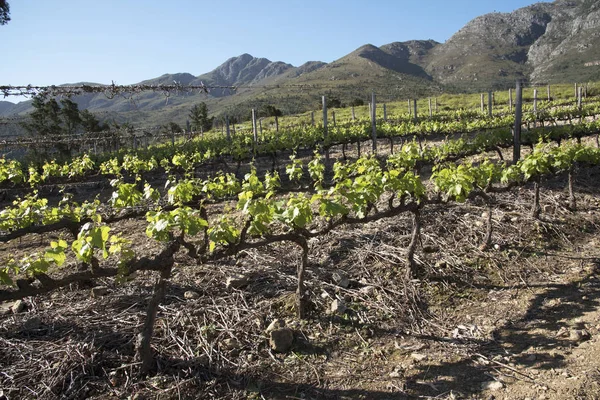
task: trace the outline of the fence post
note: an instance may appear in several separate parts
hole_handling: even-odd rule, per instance
[[[256,147],[258,136],[256,120],[256,113],[255,109],[253,109],[251,110],[252,116],[252,120],[253,138],[254,144]]]
[[[429,117],[431,118],[433,114],[432,106],[432,102],[431,98],[428,98],[429,112]]]
[[[512,112],[513,105],[512,98],[512,88],[509,88],[508,96],[509,112]]]
[[[386,123],[387,121],[387,110],[385,102],[383,105],[383,118]]]
[[[354,106],[351,107],[351,112],[352,120],[354,123],[355,119],[355,111]]]
[[[547,87],[547,100],[550,101],[551,101],[551,93],[550,84],[548,84]]]
[[[434,110],[436,114],[438,111],[438,103],[437,98],[438,97],[434,98]]]
[[[188,120],[186,120],[186,131],[187,133],[191,133],[191,128],[190,121]]]
[[[278,117],[279,116],[275,115],[275,123],[276,131],[278,134],[279,130],[279,124]]]
[[[262,137],[263,133],[262,124],[262,118],[261,118],[258,120],[259,124],[259,129],[261,137]]]
[[[515,123],[513,135],[514,142],[513,153],[513,164],[516,164],[520,157],[521,133],[522,111],[522,85],[521,80],[517,80],[516,85],[516,91],[515,114]]]
[[[412,114],[411,100],[409,98],[408,103],[408,113],[410,117]]]
[[[225,118],[226,136],[228,141],[231,141],[230,125],[229,118],[227,115]]]
[[[315,124],[315,119],[314,112],[315,111],[311,112],[311,124],[314,128]]]
[[[491,118],[493,115],[492,109],[493,107],[493,101],[492,97],[493,95],[492,91],[489,91],[488,94],[488,116]]]
[[[336,124],[336,115],[335,110],[332,110],[332,119],[333,125],[335,128]]]
[[[326,143],[328,134],[327,119],[327,109],[326,96],[322,96],[322,101],[323,121],[323,134],[324,140]],[[329,152],[327,146],[325,146],[325,153],[326,161],[329,161]]]
[[[377,140],[376,119],[376,97],[374,92],[372,92],[371,113],[372,135],[372,148],[374,153],[376,153],[377,149]]]
[[[537,99],[538,94],[538,90],[536,89],[534,89],[533,96],[533,113],[536,114],[537,114],[537,105],[538,97]]]
[[[418,114],[417,99],[415,99],[413,100],[414,104],[414,118],[415,122],[416,122],[418,118]]]
[[[484,100],[484,95],[485,94],[481,93],[480,98],[480,106],[481,112],[483,115],[485,111]]]
[[[576,83],[574,85],[575,93],[575,97],[577,100],[578,96],[578,84]]]
[[[582,99],[583,91],[583,87],[580,86],[578,89],[577,106],[580,111],[582,107]]]

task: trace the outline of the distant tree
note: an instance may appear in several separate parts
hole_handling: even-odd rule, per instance
[[[99,132],[110,128],[105,124],[100,124],[99,120],[95,116],[94,114],[89,111],[86,109],[79,112],[82,127],[85,132]]]
[[[47,139],[59,139],[56,137],[63,133],[63,128],[61,125],[61,108],[57,101],[53,98],[45,101],[45,96],[35,96],[32,102],[34,110],[30,115],[29,121],[22,124],[31,137],[41,137]],[[56,143],[55,147],[62,156],[68,157],[70,153],[67,143]],[[33,151],[36,156],[46,154],[46,150],[38,151],[37,149]]]
[[[62,129],[60,125],[60,107],[54,98],[46,101],[45,96],[37,96],[33,98],[32,105],[34,109],[29,116],[29,122],[24,123],[23,126],[31,136],[42,136],[44,137],[60,135]]]
[[[189,116],[191,123],[192,129],[196,131],[202,130],[203,131],[207,131],[211,129],[213,124],[214,117],[208,117],[208,109],[206,103],[202,102],[201,103],[194,105],[190,111]]]
[[[355,98],[348,104],[351,106],[357,107],[359,106],[363,106],[365,104],[363,100],[359,98]]]
[[[326,97],[326,102],[327,108],[341,108],[345,106],[341,101],[339,98],[333,97]],[[320,103],[320,108],[322,108],[322,103]]]
[[[339,98],[330,98],[332,99],[328,99],[328,108],[341,108],[345,106],[341,101]]]
[[[97,132],[107,128],[106,124],[101,125],[92,113],[87,110],[79,111],[77,103],[68,98],[62,99],[59,104],[54,98],[47,99],[47,96],[34,96],[32,104],[34,110],[30,113],[28,122],[21,124],[30,136],[48,139],[59,139],[58,137],[62,135],[74,135],[81,131],[92,132]],[[60,142],[55,144],[55,147],[63,156],[67,157],[71,155],[71,151],[78,148],[71,143],[68,143],[68,138],[61,137]]]
[[[282,111],[274,106],[272,105],[268,105],[264,106],[261,112],[262,116],[269,117],[279,117],[283,115]]]
[[[64,134],[71,135],[75,133],[77,129],[81,124],[82,120],[81,121],[80,113],[78,109],[78,105],[69,98],[61,99],[61,105],[60,114],[61,114],[64,126]]]
[[[11,20],[10,15],[10,7],[7,1],[3,0],[0,0],[0,25],[4,25],[8,23]]]
[[[165,130],[166,130],[170,133],[181,133],[183,132],[183,128],[178,124],[174,122],[170,122],[164,126]]]

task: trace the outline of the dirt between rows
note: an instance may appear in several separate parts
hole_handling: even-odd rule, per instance
[[[294,297],[296,269],[301,256],[296,245],[280,244],[245,252],[224,262],[198,265],[183,252],[177,254],[175,270],[159,312],[153,344],[157,370],[148,376],[138,376],[134,345],[157,276],[142,272],[129,282],[119,283],[110,278],[76,285],[42,296],[24,299],[23,309],[12,313],[13,302],[0,305],[0,331],[0,399],[10,399],[268,399],[600,399],[600,200],[598,188],[599,168],[579,170],[576,184],[578,211],[567,209],[566,178],[561,176],[545,180],[541,187],[542,217],[536,220],[529,216],[533,196],[530,186],[499,195],[493,213],[493,247],[487,251],[478,249],[485,232],[485,205],[479,202],[424,207],[422,236],[417,256],[423,274],[409,283],[403,279],[411,227],[409,214],[358,226],[345,226],[310,242],[307,282],[311,305],[306,320],[295,318]],[[156,254],[160,245],[144,236],[145,220],[123,220],[111,226],[113,232],[129,236],[138,255]],[[67,231],[46,235],[32,235],[1,245],[0,258],[43,250],[53,238],[68,235]],[[291,349],[281,353],[271,350],[265,329],[278,318],[295,334]],[[242,274],[243,284],[227,288],[227,279]],[[347,273],[348,285],[336,283],[334,272]],[[331,312],[334,300],[344,303],[346,310]],[[106,293],[91,295],[92,287],[106,286]]]

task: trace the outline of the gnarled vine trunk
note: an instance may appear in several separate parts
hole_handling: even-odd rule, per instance
[[[164,267],[160,272],[160,276],[154,286],[153,294],[148,305],[146,317],[143,327],[137,338],[136,347],[137,356],[141,364],[140,370],[141,374],[146,374],[154,368],[154,355],[151,346],[151,341],[153,334],[154,326],[159,306],[165,296],[168,281],[171,275],[172,267],[172,263]]]
[[[539,216],[541,212],[541,208],[539,198],[539,192],[540,178],[539,176],[534,179],[534,200],[532,210],[532,217],[537,218],[535,219],[539,218]]]
[[[420,215],[420,209],[416,208],[412,213],[412,228],[411,241],[409,245],[407,253],[408,267],[406,273],[406,279],[408,280],[413,279],[417,275],[418,271],[418,266],[414,258],[418,242],[420,238],[420,230],[421,226]]]
[[[302,249],[302,253],[301,262],[298,267],[297,272],[297,280],[298,278],[297,287],[297,314],[299,319],[303,319],[305,315],[306,301],[304,282],[304,278],[306,270],[308,266],[308,243],[304,237],[300,236],[296,242]]]
[[[569,168],[568,173],[568,181],[569,203],[569,208],[574,211],[575,211],[577,206],[573,188],[575,171],[575,166],[573,165]]]

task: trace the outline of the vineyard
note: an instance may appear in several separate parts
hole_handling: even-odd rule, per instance
[[[87,398],[480,398],[488,392],[514,388],[510,398],[595,398],[600,395],[600,371],[566,366],[565,354],[593,354],[600,325],[588,315],[598,307],[597,235],[600,212],[598,181],[600,158],[600,99],[589,95],[584,104],[559,99],[524,105],[519,147],[514,147],[515,116],[511,107],[495,107],[493,115],[461,109],[440,110],[421,117],[405,113],[366,118],[338,110],[338,122],[276,127],[272,124],[185,136],[155,144],[98,153],[85,138],[81,153],[64,162],[41,158],[33,162],[0,158],[0,260],[0,398],[82,399]],[[550,370],[566,375],[561,385],[549,384]]]

